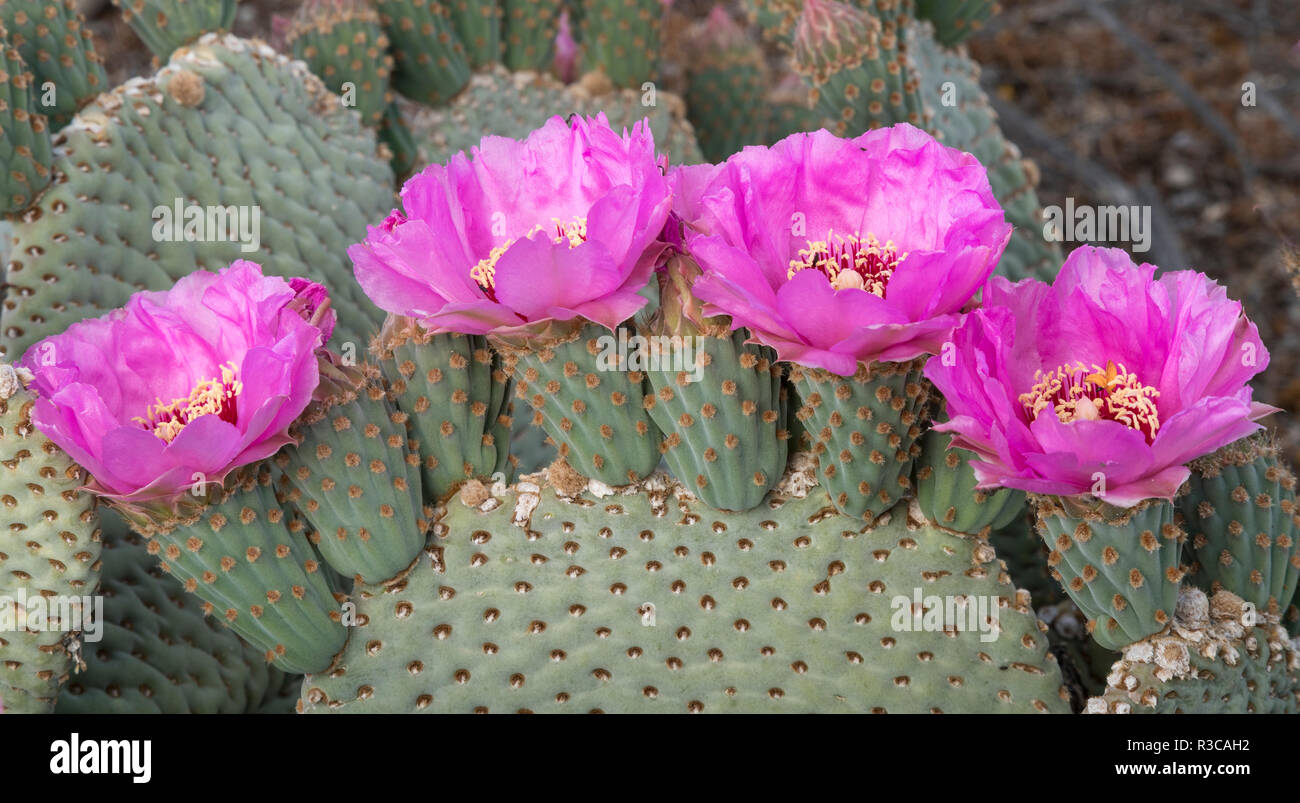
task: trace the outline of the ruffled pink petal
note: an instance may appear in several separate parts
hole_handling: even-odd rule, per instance
[[[752,258],[742,250],[713,237],[698,237],[689,241],[692,254],[706,271],[693,285],[692,292],[705,303],[705,315],[730,315],[736,323],[747,327],[753,332],[771,340],[799,341],[799,337],[792,327],[784,321],[777,310],[776,294]]]
[[[132,426],[117,426],[102,435],[100,458],[107,476],[95,476],[98,480],[113,489],[124,493],[147,485],[175,466],[165,455],[166,443],[147,430]]]
[[[908,320],[880,297],[860,289],[834,290],[826,276],[812,269],[798,272],[778,289],[776,296],[776,312],[803,340],[811,345],[826,348],[850,338],[862,326],[895,323],[904,323]]]
[[[218,474],[224,470],[238,453],[245,436],[238,428],[215,415],[206,415],[191,420],[163,450],[163,456],[167,464],[166,468],[179,468],[203,474],[205,478],[212,474]]]
[[[571,248],[567,242],[554,243],[548,234],[539,234],[531,238],[518,241],[499,258],[496,267],[496,295],[502,304],[529,320],[538,320],[548,317],[548,310],[557,307],[573,307],[618,290],[623,280],[618,265],[600,242],[590,240]]]
[[[1181,464],[1189,462],[1260,430],[1262,426],[1251,419],[1251,406],[1233,398],[1213,397],[1202,399],[1192,406],[1181,411],[1168,420],[1163,421],[1151,446],[1157,462],[1164,465]]]

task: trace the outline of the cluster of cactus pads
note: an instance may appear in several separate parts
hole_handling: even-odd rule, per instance
[[[400,180],[496,134],[519,140],[554,116],[604,114],[616,131],[645,119],[668,165],[719,162],[744,147],[823,127],[844,136],[906,122],[979,159],[1013,230],[996,272],[1051,280],[1062,255],[1042,238],[1034,168],[1002,135],[963,42],[996,8],[983,0],[748,0],[745,20],[718,9],[692,22],[659,0],[306,0],[261,41],[232,35],[236,0],[113,0],[156,59],[156,73],[111,88],[74,0],[0,0],[0,201],[8,218],[0,368],[0,598],[22,621],[0,630],[0,702],[6,712],[1098,712],[1300,711],[1300,623],[1293,603],[1300,567],[1295,478],[1266,438],[1253,435],[1198,461],[1175,502],[1118,508],[1097,500],[979,489],[968,456],[929,426],[944,404],[915,361],[872,363],[847,376],[780,360],[775,350],[693,307],[691,270],[669,261],[648,311],[624,323],[618,337],[689,335],[700,344],[695,366],[593,370],[606,327],[561,327],[528,341],[429,331],[419,320],[380,311],[355,280],[347,249],[387,215]],[[319,362],[320,388],[277,453],[205,485],[163,517],[146,504],[94,501],[85,471],[33,426],[30,363],[42,340],[204,268],[212,270],[255,257],[267,275],[324,283],[337,323]],[[187,209],[256,210],[256,255],[240,237],[186,232]],[[103,614],[93,635],[76,616],[31,620],[43,600],[100,597]],[[674,30],[693,54],[673,93],[659,63]],[[159,234],[162,213],[180,234]],[[772,52],[789,55],[784,79]]]

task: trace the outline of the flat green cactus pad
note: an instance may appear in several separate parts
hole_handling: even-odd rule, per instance
[[[711,510],[663,475],[655,475],[629,494],[610,494],[597,483],[567,501],[535,475],[472,508],[456,497],[448,502],[424,555],[405,579],[385,587],[358,586],[350,643],[330,673],[306,676],[298,709],[309,712],[831,712],[1068,712],[1061,676],[1024,593],[1011,586],[988,545],[919,524],[902,505],[873,529],[835,513],[823,491],[813,486],[807,459],[762,506],[741,515]],[[956,611],[943,627],[944,613],[914,616],[913,601],[931,610],[936,599]],[[998,627],[981,632],[965,614],[995,615]],[[810,491],[804,499],[784,494]]]
[[[272,274],[311,276],[328,284],[341,321],[333,342],[353,341],[362,348],[383,318],[355,283],[345,248],[364,236],[366,222],[382,219],[392,205],[392,172],[376,151],[376,137],[299,62],[290,62],[259,42],[206,34],[199,42],[175,52],[170,63],[151,79],[133,79],[87,106],[55,139],[54,184],[14,224],[12,249],[6,272],[9,289],[0,318],[0,353],[12,359],[42,337],[62,331],[73,322],[122,305],[138,289],[165,289],[197,268],[218,269],[241,257],[258,261]],[[260,227],[259,249],[244,251],[238,226],[230,238],[229,213],[243,214],[247,233]],[[173,213],[178,202],[184,211],[167,231],[162,207]],[[185,240],[192,232],[203,240]]]
[[[82,644],[83,671],[73,675],[59,696],[55,713],[288,713],[293,706],[283,694],[287,683],[298,679],[267,664],[260,652],[243,642],[216,617],[203,615],[200,599],[186,593],[178,581],[160,571],[137,534],[131,533],[119,516],[105,515],[104,577],[100,593],[104,595],[104,617],[102,641]]]

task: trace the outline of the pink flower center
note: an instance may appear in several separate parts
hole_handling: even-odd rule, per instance
[[[894,270],[907,254],[900,254],[892,240],[882,244],[869,232],[865,238],[856,233],[846,237],[829,231],[825,240],[815,241],[809,240],[807,247],[798,251],[798,258],[791,260],[787,278],[793,278],[798,271],[813,269],[825,274],[835,290],[857,288],[884,298],[888,282]]]
[[[1112,420],[1143,433],[1149,443],[1153,440],[1160,425],[1155,399],[1160,395],[1155,388],[1143,384],[1121,364],[1108,361],[1105,370],[1093,364],[1091,374],[1081,362],[1059,366],[1050,373],[1035,371],[1035,384],[1029,392],[1020,395],[1019,400],[1033,421],[1048,405],[1052,405],[1059,420],[1066,423],[1078,420]]]
[[[567,240],[571,249],[587,240],[587,225],[585,217],[578,216],[567,222],[552,217],[552,227],[541,224],[535,226],[522,237],[529,238],[538,233],[551,229],[553,242],[560,243]],[[488,257],[481,260],[470,270],[470,275],[492,301],[497,301],[495,293],[495,268],[499,258],[520,238],[512,238],[493,248]]]
[[[243,388],[238,378],[238,368],[231,363],[221,367],[222,375],[220,379],[206,379],[198,382],[188,397],[177,398],[165,404],[161,399],[147,408],[144,416],[131,419],[168,444],[175,439],[189,422],[206,415],[217,415],[223,420],[233,424],[237,421],[237,399]]]

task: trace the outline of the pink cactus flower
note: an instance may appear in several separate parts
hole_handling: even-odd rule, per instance
[[[537,332],[556,321],[588,320],[613,329],[648,302],[639,292],[648,284],[664,246],[660,239],[671,205],[668,183],[660,171],[649,126],[642,121],[623,134],[613,132],[603,114],[596,118],[573,117],[571,125],[557,115],[522,141],[488,136],[468,155],[458,152],[447,165],[432,165],[406,182],[401,194],[404,213],[395,212],[378,227],[370,227],[366,241],[349,249],[357,279],[366,294],[382,309],[419,320],[431,332],[515,334]]]
[[[1216,282],[1195,271],[1168,272],[1156,280],[1154,265],[1135,266],[1125,250],[1081,247],[1072,252],[1052,286],[1030,279],[1015,284],[994,276],[985,292],[984,303],[955,332],[950,359],[930,359],[924,373],[945,396],[950,420],[935,428],[955,434],[951,445],[976,453],[972,464],[981,488],[1007,487],[1045,494],[1070,495],[1091,494],[1123,508],[1147,498],[1171,499],[1189,474],[1185,464],[1261,428],[1255,421],[1276,409],[1252,401],[1248,380],[1265,369],[1270,359],[1256,328]]]
[[[79,323],[30,347],[19,364],[34,375],[30,385],[37,397],[32,416],[33,424],[91,474],[90,490],[122,503],[173,499],[194,485],[196,475],[206,482],[220,481],[233,469],[269,456],[291,441],[287,427],[305,408],[318,384],[317,351],[334,326],[325,288],[312,282],[265,276],[257,264],[239,260],[217,274],[201,270],[179,280],[170,291],[136,293],[124,308]]]
[[[684,221],[687,249],[705,271],[693,288],[709,315],[729,314],[735,327],[747,326],[755,341],[774,347],[782,359],[850,376],[861,362],[902,361],[937,352],[960,319],[960,311],[991,273],[1012,232],[990,188],[985,170],[973,156],[944,146],[921,130],[902,124],[843,140],[824,130],[792,135],[770,147],[747,147],[720,165],[678,167],[672,172],[675,214]]]

